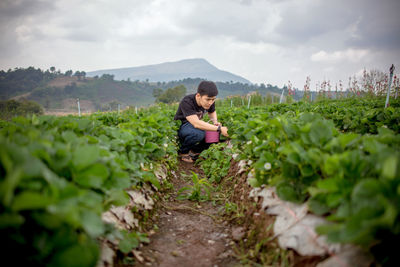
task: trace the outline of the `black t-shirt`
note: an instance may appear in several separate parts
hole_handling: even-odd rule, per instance
[[[185,96],[181,101],[178,108],[178,109],[174,117],[174,120],[181,120],[183,125],[184,122],[188,122],[187,121],[186,117],[192,115],[196,114],[200,120],[201,120],[206,112],[211,113],[215,112],[215,103],[212,104],[208,110],[206,110],[202,107],[197,104],[195,96],[197,94],[192,94]]]

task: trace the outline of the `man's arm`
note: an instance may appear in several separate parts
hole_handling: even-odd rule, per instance
[[[215,125],[220,125],[222,124],[218,122],[217,119],[217,114],[215,110],[214,112],[210,113],[208,113],[208,115],[210,119],[214,124]]]
[[[187,116],[186,118],[193,126],[194,127],[201,130],[210,131],[217,131],[218,127],[217,125],[213,125],[209,123],[199,120],[198,116],[194,114],[194,115]],[[227,130],[228,131],[227,127],[222,126],[221,129],[221,134],[225,135],[223,136],[228,136]]]

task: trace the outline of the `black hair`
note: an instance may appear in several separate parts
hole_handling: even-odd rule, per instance
[[[199,95],[201,96],[206,95],[210,97],[213,97],[218,95],[218,91],[217,87],[215,83],[211,81],[202,81],[198,86],[197,93],[201,94]]]

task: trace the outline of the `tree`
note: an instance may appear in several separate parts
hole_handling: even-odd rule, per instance
[[[156,98],[156,102],[168,103],[172,103],[180,101],[181,98],[185,95],[187,90],[185,86],[181,85],[179,85],[173,88],[169,88],[164,92]]]
[[[76,71],[74,75],[75,76],[78,78],[78,82],[81,78],[81,72],[80,71]]]
[[[160,88],[156,88],[154,89],[153,90],[153,95],[156,99],[157,98],[161,95],[163,94],[163,90]]]
[[[53,74],[54,73],[56,69],[53,65],[51,68],[50,66],[50,70]]]
[[[73,72],[72,70],[69,70],[65,72],[65,76],[70,77],[72,76]]]
[[[113,81],[114,79],[114,75],[108,74],[103,74],[101,77],[101,79],[106,80]]]

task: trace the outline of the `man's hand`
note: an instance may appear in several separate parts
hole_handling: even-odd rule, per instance
[[[228,128],[224,126],[222,126],[221,129],[221,134],[227,137],[229,136],[228,133]]]

